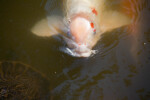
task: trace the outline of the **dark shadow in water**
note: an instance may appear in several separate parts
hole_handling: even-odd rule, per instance
[[[54,80],[50,83],[54,84],[54,87],[61,83],[65,78],[66,80],[66,76],[61,80],[59,80],[59,75],[63,70],[65,68],[71,65],[77,58],[72,57],[64,53],[59,50],[59,47],[63,46],[64,44],[59,41],[58,41],[51,37],[40,37],[33,35],[30,31],[31,29],[37,22],[46,17],[45,6],[46,1],[41,2],[41,0],[35,0],[29,1],[23,0],[21,1],[17,0],[15,1],[1,0],[0,6],[0,10],[1,14],[0,15],[0,23],[1,21],[0,28],[0,55],[0,60],[19,61],[21,61],[34,67],[38,70],[47,75],[50,79],[50,80]],[[55,8],[51,7],[47,9],[53,9]]]

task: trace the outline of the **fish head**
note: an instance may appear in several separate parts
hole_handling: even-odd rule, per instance
[[[77,17],[73,19],[72,20],[69,25],[69,30],[70,28],[68,35],[69,33],[71,37],[69,38],[65,38],[66,44],[67,42],[68,47],[67,49],[70,54],[77,57],[88,57],[95,53],[95,50],[92,50],[93,44],[92,40],[93,42],[94,32],[95,34],[94,30],[93,26],[92,26],[90,21],[87,19],[83,17]]]

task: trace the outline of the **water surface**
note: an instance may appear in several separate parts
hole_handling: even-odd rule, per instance
[[[147,1],[139,3],[140,5],[135,8],[135,16],[133,20],[134,25],[121,27],[105,33],[94,48],[100,51],[92,57],[88,58],[75,58],[68,55],[60,51],[59,49],[63,44],[59,41],[51,37],[39,37],[32,34],[30,30],[35,24],[35,23],[49,15],[55,14],[62,15],[61,9],[60,11],[61,6],[57,7],[53,4],[61,4],[60,0],[53,1],[51,0],[28,0],[30,1],[22,0],[15,0],[11,1],[5,0],[1,0],[0,3],[0,55],[0,61],[19,61],[29,65],[36,69],[45,75],[49,80],[51,84],[50,90],[51,94],[51,100],[150,100],[150,38],[150,26],[149,22],[150,16],[150,2]],[[114,9],[118,9],[114,6],[119,4],[118,0],[113,0],[107,4]]]

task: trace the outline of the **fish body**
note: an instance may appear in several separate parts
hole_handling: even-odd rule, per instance
[[[129,18],[127,17],[123,14],[117,11],[111,10],[112,9],[106,10],[105,7],[105,0],[64,0],[63,3],[63,10],[60,12],[63,12],[62,16],[58,15],[49,14],[47,18],[47,21],[41,21],[33,27],[32,32],[37,35],[40,36],[46,35],[44,36],[60,35],[62,36],[67,45],[67,47],[62,51],[64,51],[69,54],[76,57],[88,57],[96,53],[97,50],[93,50],[93,48],[96,44],[99,39],[101,38],[101,34],[102,34],[115,28],[121,27],[121,26],[129,24],[130,22]],[[44,31],[40,31],[43,30],[38,27],[43,25],[48,25],[49,29],[47,29],[47,33]]]
[[[70,54],[75,54],[72,56],[84,57],[88,57],[92,54],[95,53],[95,50],[92,50],[92,48],[95,44],[93,40],[94,34],[96,37],[96,32],[98,33],[100,31],[98,27],[98,13],[97,8],[98,10],[98,5],[95,3],[99,0],[92,0],[94,1],[88,0],[66,0],[64,4],[65,9],[64,10],[66,15],[65,16],[65,22],[67,23],[66,27],[67,25],[68,32],[67,33],[72,37],[67,39],[68,47],[68,51],[69,49],[72,53]],[[66,40],[66,39],[67,38],[63,39]]]
[[[143,42],[145,46],[146,42],[145,35],[145,33],[149,33],[150,25],[149,21],[150,17],[150,11],[148,10],[150,7],[150,1],[148,0],[122,0],[122,3],[121,1],[123,8],[122,6],[122,11],[132,19],[130,26],[129,24],[128,27],[126,31],[131,34],[129,35],[133,37],[132,38],[130,44],[132,44],[131,50],[130,50],[132,55],[135,60],[135,61],[139,61],[140,58],[141,60],[141,58],[138,53],[139,53],[139,52],[142,48],[145,54],[146,53],[143,48]],[[142,54],[141,52],[140,54]]]

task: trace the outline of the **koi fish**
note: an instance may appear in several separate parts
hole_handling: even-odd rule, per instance
[[[49,14],[46,19],[43,19],[36,24],[31,30],[35,35],[42,36],[48,36],[61,35],[63,38],[67,45],[63,51],[75,57],[88,57],[94,54],[96,54],[97,50],[93,50],[93,48],[100,39],[102,34],[113,29],[126,25],[130,23],[130,18],[122,13],[118,11],[107,9],[106,3],[108,3],[104,0],[64,0],[62,4],[63,4],[63,10],[59,13],[62,13],[62,15],[57,15]],[[51,3],[50,4],[49,6],[53,6],[55,4]],[[58,6],[56,4],[58,3],[55,3],[57,9]],[[49,11],[50,13],[55,11]]]
[[[145,38],[145,33],[148,33],[150,28],[150,24],[149,21],[150,17],[150,13],[149,8],[150,8],[150,4],[149,0],[122,0],[121,3],[122,7],[122,11],[128,16],[131,18],[131,24],[128,25],[127,32],[131,34],[129,35],[133,37],[132,38],[130,44],[132,45],[131,50],[130,49],[132,55],[135,60],[135,61],[139,61],[139,59],[140,59],[142,58],[138,54],[142,47],[143,50],[143,45],[141,45],[143,41],[144,46],[145,45],[145,41],[146,42],[144,38]]]

